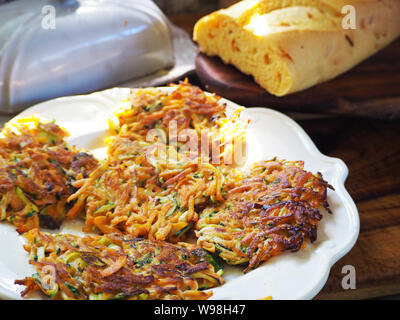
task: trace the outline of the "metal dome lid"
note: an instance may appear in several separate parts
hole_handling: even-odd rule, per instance
[[[174,55],[171,31],[167,19],[155,4],[149,0],[20,0],[1,5],[0,16],[0,113],[14,113],[39,101],[61,96],[86,93],[110,87],[120,83],[147,76],[160,70],[172,67],[174,63]]]

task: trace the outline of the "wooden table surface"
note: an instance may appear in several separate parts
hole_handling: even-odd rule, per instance
[[[311,137],[321,151],[330,156],[341,158],[349,168],[349,175],[345,186],[356,203],[359,212],[361,225],[359,239],[351,252],[337,262],[332,269],[327,283],[318,298],[332,299],[339,298],[354,299],[378,297],[400,293],[400,121],[385,121],[338,118],[334,119],[299,121],[300,124]],[[343,290],[341,286],[343,275],[341,271],[344,265],[353,265],[356,271],[357,290]]]
[[[347,165],[349,169],[349,175],[345,186],[356,203],[359,211],[361,226],[359,238],[353,249],[333,266],[328,281],[316,299],[364,299],[400,295],[400,120],[388,121],[339,117],[333,118],[298,121],[316,144],[321,152],[329,156],[341,158]],[[344,290],[341,285],[344,275],[341,268],[346,265],[354,266],[356,273],[356,290]],[[174,23],[191,33],[193,26],[199,15],[184,14],[169,17]],[[190,80],[199,84],[195,76]]]

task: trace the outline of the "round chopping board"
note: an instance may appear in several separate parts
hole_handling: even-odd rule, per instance
[[[200,52],[196,55],[196,68],[197,74],[204,87],[209,91],[247,107],[267,107],[282,111],[293,112],[299,112],[385,119],[400,118],[400,59],[400,39],[380,52],[344,74],[332,80],[301,92],[282,97],[277,97],[270,94],[256,83],[251,76],[247,76],[231,65],[226,65],[219,57],[210,57]]]

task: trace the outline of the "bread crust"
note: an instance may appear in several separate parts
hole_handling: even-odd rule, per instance
[[[400,35],[400,1],[396,0],[276,0],[244,0],[226,9],[217,11],[199,20],[195,26],[193,37],[205,54],[220,56],[225,63],[233,64],[244,73],[252,75],[257,83],[276,96],[281,96],[300,91],[333,78],[348,70],[386,46]],[[356,29],[344,29],[342,23],[344,16],[341,9],[346,5],[353,5],[356,11]]]

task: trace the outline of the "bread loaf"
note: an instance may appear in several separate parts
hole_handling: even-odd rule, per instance
[[[194,29],[194,40],[199,44],[201,51],[207,54],[220,56],[225,63],[232,64],[245,73],[253,76],[256,82],[273,95],[282,96],[305,89],[333,78],[351,68],[379,50],[400,35],[400,0],[244,0],[228,8],[214,12],[198,21]],[[356,29],[344,29],[342,23],[346,15],[342,13],[342,8],[346,5],[354,6],[356,15]]]

